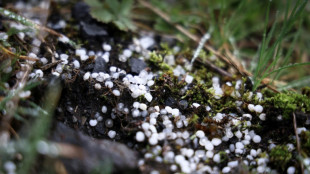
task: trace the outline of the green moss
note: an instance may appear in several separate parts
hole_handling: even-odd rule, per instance
[[[310,87],[305,87],[303,88],[302,89],[302,94],[308,96],[306,97],[310,97]]]
[[[159,69],[159,70],[166,71],[170,71],[168,70],[172,71],[172,67],[167,64],[162,60],[164,60],[162,55],[159,54],[154,51],[150,53],[150,59],[149,59],[151,66],[153,66]]]
[[[300,136],[302,150],[307,154],[310,154],[310,131],[303,131]]]
[[[289,151],[287,146],[285,145],[279,145],[275,147],[271,150],[271,151],[269,155],[270,157],[270,162],[274,164],[278,169],[280,169],[284,170],[286,167],[287,163],[291,160],[292,156],[291,152]]]
[[[289,118],[289,117],[292,113],[293,112],[297,111],[308,112],[310,111],[310,100],[307,96],[293,92],[283,92],[285,93],[280,93],[276,94],[272,97],[268,98],[265,100],[265,104],[267,104],[267,106],[272,106],[278,109],[284,113],[282,113],[284,117],[285,118]]]
[[[220,163],[225,163],[226,164],[227,163],[229,158],[228,157],[227,153],[225,151],[221,151],[219,152],[220,158]]]
[[[198,123],[200,117],[196,114],[194,114],[189,120],[190,125],[191,123],[195,124]]]

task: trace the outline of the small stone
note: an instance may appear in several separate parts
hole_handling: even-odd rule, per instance
[[[147,67],[146,63],[142,60],[137,58],[133,58],[129,59],[129,65],[131,69],[131,72],[138,74]]]
[[[188,102],[185,100],[180,100],[178,104],[179,104],[179,107],[183,110],[187,108],[188,106]]]
[[[105,126],[108,128],[112,128],[113,126],[113,120],[111,119],[107,119],[105,122]]]
[[[107,70],[107,64],[105,60],[101,57],[97,57],[95,60],[94,68],[93,69],[93,73],[95,72],[97,73],[102,72],[106,72]]]

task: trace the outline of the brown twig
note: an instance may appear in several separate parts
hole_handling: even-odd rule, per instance
[[[301,154],[301,150],[299,137],[297,131],[297,126],[295,113],[293,111],[293,118],[294,130],[296,138],[297,150],[299,154],[300,156]],[[304,166],[302,161],[300,164],[302,174],[304,174]]]

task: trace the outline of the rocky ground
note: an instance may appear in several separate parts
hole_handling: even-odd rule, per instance
[[[249,77],[240,75],[235,71],[229,71],[234,68],[213,54],[202,51],[195,62],[190,62],[196,47],[185,49],[179,41],[173,38],[147,31],[136,32],[122,31],[112,24],[103,24],[92,17],[89,12],[89,7],[85,2],[71,3],[65,2],[51,3],[49,16],[45,16],[46,24],[39,22],[44,15],[38,15],[33,9],[33,4],[20,2],[1,5],[10,11],[1,8],[0,26],[1,48],[1,105],[1,156],[0,163],[2,173],[181,173],[310,173],[310,131],[310,109],[309,88],[304,88],[303,93],[289,92],[275,92],[263,85],[253,92],[253,83]],[[14,15],[14,11],[24,15],[27,19],[21,19]],[[29,19],[40,24],[28,25]],[[37,6],[44,7],[44,1]]]

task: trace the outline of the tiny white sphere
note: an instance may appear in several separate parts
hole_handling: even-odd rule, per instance
[[[199,130],[196,132],[196,136],[199,138],[201,138],[205,137],[205,133],[201,130]]]
[[[200,105],[201,104],[195,103],[191,104],[196,108],[198,108]]]
[[[100,75],[97,73],[93,73],[92,72],[91,77],[95,79],[96,78]]]
[[[179,109],[172,109],[171,115],[172,114],[174,116],[179,116],[180,114]]]
[[[192,149],[187,149],[185,153],[185,157],[186,156],[189,158],[193,156],[194,152],[194,150]]]
[[[139,109],[144,110],[148,109],[147,108],[147,105],[143,103],[140,103],[139,105]]]
[[[101,89],[101,85],[98,83],[95,84],[95,89],[100,90]]]
[[[230,161],[229,163],[228,161],[228,166],[232,168],[234,168],[238,166],[239,162],[237,161]]]
[[[4,168],[7,172],[8,173],[15,173],[16,167],[15,163],[11,161],[6,161],[4,164]]]
[[[236,149],[244,149],[244,146],[242,142],[237,142],[235,145]]]
[[[259,115],[260,120],[265,121],[266,119],[266,115],[267,114],[263,113]]]
[[[222,140],[218,138],[213,138],[212,141],[211,141],[214,146],[217,146],[221,144],[222,142]]]
[[[266,168],[264,167],[266,166],[258,166],[257,168],[257,172],[260,173],[264,173]]]
[[[101,113],[106,113],[107,111],[107,107],[106,106],[102,106],[101,111],[103,112]]]
[[[84,55],[86,55],[86,50],[84,49],[76,49],[75,54],[79,56]]]
[[[138,109],[134,109],[132,112],[132,116],[135,117],[141,116],[139,115],[141,114],[140,111]]]
[[[150,145],[156,145],[158,142],[158,140],[156,136],[152,135],[148,140]]]
[[[74,60],[73,63],[74,68],[79,69],[80,68],[80,64],[78,60]]]
[[[116,134],[116,132],[112,130],[111,129],[108,133],[108,135],[111,139],[115,138]]]
[[[35,71],[36,76],[42,78],[44,73],[43,72],[42,70],[38,69],[36,70]]]
[[[220,155],[219,154],[215,154],[213,158],[213,161],[217,163],[221,162],[220,161]]]
[[[212,151],[207,151],[206,153],[206,157],[209,158],[213,158],[214,154],[214,152]]]
[[[83,77],[84,82],[85,81],[89,79],[90,77],[90,72],[86,72]]]
[[[155,82],[153,80],[149,80],[147,83],[147,87],[148,85],[149,87],[153,85],[154,85]]]
[[[48,63],[48,59],[47,59],[44,57],[43,56],[40,60],[42,63],[44,65]]]
[[[252,140],[254,141],[252,142],[259,143],[261,142],[261,137],[259,135],[255,135]]]
[[[69,58],[69,55],[65,54],[60,54],[60,59],[64,60]]]
[[[253,104],[249,104],[248,107],[248,108],[252,113],[254,110],[255,106]]]
[[[170,106],[166,106],[165,109],[168,113],[172,113],[172,108]]]
[[[120,91],[118,90],[114,90],[112,91],[115,96],[120,96]]]
[[[146,93],[144,96],[147,101],[150,102],[151,102],[153,98],[151,94],[150,93]]]
[[[104,43],[102,46],[103,50],[108,52],[111,51],[112,48],[111,45]]]
[[[111,73],[112,72],[116,72],[117,68],[118,67],[112,66],[110,68]]]
[[[222,173],[229,173],[231,169],[229,166],[227,166],[222,169]]]
[[[255,149],[251,149],[250,154],[252,155],[250,156],[256,157],[257,155],[257,151]]]
[[[123,50],[123,55],[128,58],[131,57],[132,53],[132,51],[128,49],[124,49],[126,50]]]
[[[105,86],[111,89],[113,86],[113,82],[111,81],[106,81],[105,84]]]
[[[235,132],[235,135],[238,139],[242,138],[242,134],[240,130],[237,130],[239,131]]]
[[[214,149],[214,145],[209,141],[207,141],[205,145],[205,149],[209,151]]]
[[[175,172],[177,169],[177,165],[174,164],[170,166],[170,170],[173,172]]]
[[[134,102],[133,104],[133,108],[134,108],[138,109],[140,104],[139,102]]]
[[[97,125],[98,121],[95,119],[91,119],[89,122],[90,126],[94,127],[95,126]]]
[[[294,166],[290,166],[289,168],[288,166],[287,173],[288,174],[294,174],[296,169],[295,168]]]
[[[154,118],[150,118],[150,123],[151,125],[155,125],[157,121],[156,118],[152,117]]]
[[[257,113],[261,113],[263,111],[263,107],[260,105],[256,105],[254,108],[255,112]]]
[[[185,82],[189,84],[192,83],[193,79],[194,79],[193,76],[189,75],[186,75],[185,80]]]
[[[136,140],[139,142],[143,142],[145,139],[145,135],[142,131],[138,131],[136,134]]]
[[[146,131],[147,130],[149,129],[150,125],[149,123],[145,122],[144,123],[143,122],[141,126],[142,128],[142,129]]]

